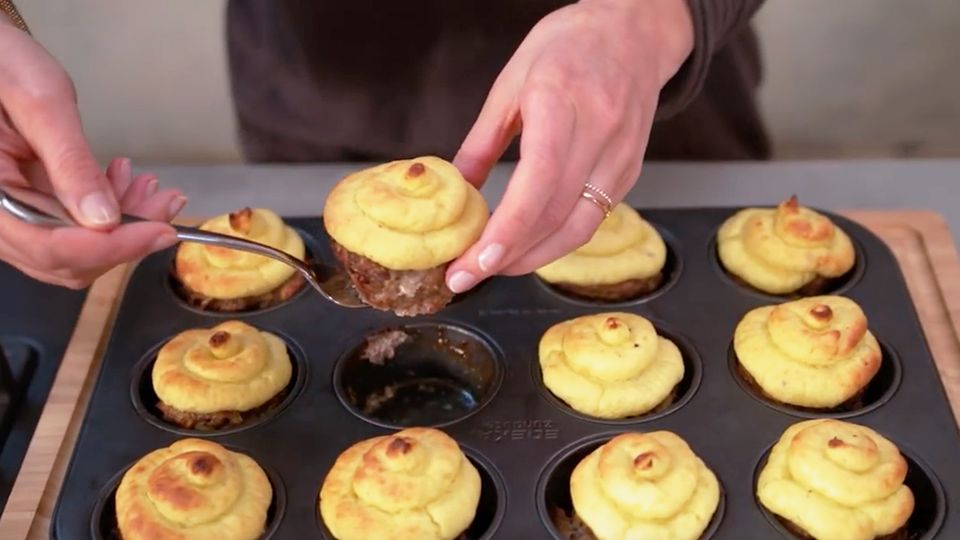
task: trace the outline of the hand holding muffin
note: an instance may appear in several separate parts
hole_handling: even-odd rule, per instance
[[[481,194],[465,180],[454,166],[436,157],[421,157],[414,159],[391,162],[348,175],[335,186],[326,202],[323,217],[335,254],[349,274],[361,298],[373,307],[406,316],[434,313],[450,302],[454,294],[444,281],[448,263],[458,257],[479,237],[488,218],[488,208]]]

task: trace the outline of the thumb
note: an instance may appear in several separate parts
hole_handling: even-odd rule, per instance
[[[71,81],[58,65],[50,59],[42,56],[29,71],[12,84],[0,85],[0,103],[16,129],[43,165],[56,196],[74,218],[83,226],[100,229],[111,228],[119,223],[120,209],[111,185],[92,154],[84,135]]]

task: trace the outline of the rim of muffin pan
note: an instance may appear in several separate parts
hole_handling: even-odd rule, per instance
[[[98,492],[96,501],[90,517],[89,528],[90,538],[97,540],[120,540],[115,504],[116,492],[123,477],[129,469],[135,465],[135,460],[111,477]],[[273,492],[271,503],[267,511],[267,518],[264,531],[258,540],[267,540],[273,538],[283,520],[287,507],[287,501],[285,485],[279,473],[273,468],[255,459],[251,454],[232,444],[220,444],[231,452],[241,453],[255,460],[267,476]]]
[[[575,468],[588,454],[615,437],[631,431],[620,430],[591,435],[568,445],[552,456],[543,468],[537,481],[535,491],[537,512],[543,525],[554,540],[568,540],[557,530],[550,513],[555,509],[560,509],[569,516],[572,516],[572,504],[570,500],[569,483],[571,474]],[[720,495],[717,507],[709,523],[698,540],[708,540],[713,537],[722,524],[726,510],[726,490],[720,477],[712,466],[704,460],[705,465],[715,473],[720,489]],[[696,455],[703,461],[701,454]],[[694,448],[694,454],[698,451]]]
[[[808,297],[795,293],[778,295],[764,292],[738,280],[727,271],[720,260],[718,247],[717,236],[722,223],[712,230],[707,245],[707,258],[715,274],[730,288],[752,297],[764,300],[770,303],[779,303]],[[860,240],[844,229],[854,247],[855,257],[854,266],[847,272],[841,276],[833,278],[833,285],[816,295],[844,295],[859,283],[863,278],[867,264],[867,256]],[[826,214],[833,220],[835,216],[830,213]],[[836,227],[844,228],[835,223]],[[733,215],[725,217],[724,221]]]
[[[299,290],[288,299],[271,306],[237,311],[220,311],[202,308],[191,304],[187,301],[182,292],[182,285],[174,276],[174,269],[175,259],[180,243],[176,243],[164,256],[165,263],[164,265],[163,286],[181,308],[205,316],[221,318],[231,318],[246,317],[268,313],[287,306],[307,294],[320,294],[312,290],[312,286],[305,281]],[[323,263],[333,266],[340,266],[336,261],[331,261],[320,247],[320,241],[311,233],[297,226],[284,222],[289,226],[300,236],[304,243],[305,249],[305,258],[309,260],[320,259]]]
[[[401,429],[414,426],[440,428],[460,422],[476,414],[490,403],[499,392],[505,375],[504,355],[493,339],[476,328],[462,323],[443,320],[380,325],[356,336],[351,343],[337,359],[332,372],[332,385],[337,398],[345,409],[358,418],[373,425],[390,429]],[[404,384],[395,384],[397,380],[411,385],[424,380],[427,384],[436,379],[453,392],[460,390],[465,398],[474,402],[473,406],[459,414],[451,413],[432,422],[415,414],[406,421],[399,421],[363,412],[360,402],[375,400],[378,391],[389,392],[391,388],[404,388]],[[403,352],[408,343],[399,346],[397,355],[377,365],[361,357],[368,336],[391,330],[401,330],[414,337],[414,341],[419,347],[413,351]],[[482,365],[473,370],[462,366],[467,358]],[[369,388],[358,388],[345,382],[347,378],[363,382]],[[438,348],[433,345],[439,343],[438,335],[448,340],[450,348]],[[411,366],[421,365],[423,370],[418,374]],[[479,377],[472,381],[466,379],[472,372]],[[418,356],[405,366],[403,359]],[[464,352],[470,347],[474,348],[471,355]],[[461,368],[459,372],[454,370],[459,364]],[[454,384],[443,384],[443,380]]]
[[[676,412],[688,404],[700,388],[703,377],[703,362],[692,341],[677,332],[667,328],[657,321],[650,320],[659,336],[671,340],[680,350],[684,366],[684,375],[674,388],[676,392],[673,402],[662,409],[654,412],[618,419],[607,419],[594,417],[576,410],[554,394],[544,383],[538,351],[534,350],[531,365],[533,381],[540,394],[557,409],[571,416],[588,422],[613,426],[623,426],[641,424],[660,419]]]
[[[904,483],[912,491],[915,501],[914,510],[907,522],[907,539],[912,540],[932,540],[940,530],[946,517],[946,496],[939,478],[930,466],[912,452],[896,441],[892,441],[898,448],[908,465],[908,471]],[[766,465],[771,450],[777,442],[773,442],[761,453],[754,468],[752,480],[753,501],[768,524],[784,538],[790,540],[805,540],[785,527],[785,521],[763,506],[757,495],[757,485],[760,473]]]
[[[730,374],[742,391],[760,403],[779,412],[793,416],[810,419],[830,418],[837,419],[851,418],[869,413],[883,406],[893,399],[901,384],[903,375],[902,361],[896,350],[881,339],[877,338],[881,351],[881,364],[878,371],[864,389],[862,406],[848,410],[821,410],[782,403],[760,393],[759,388],[754,388],[740,373],[740,366],[732,340],[727,349],[727,363]]]
[[[679,240],[667,229],[651,220],[646,220],[658,231],[666,246],[666,261],[662,270],[664,275],[662,283],[653,291],[630,299],[614,301],[606,301],[599,299],[592,299],[560,290],[534,273],[531,273],[533,280],[549,295],[566,303],[593,308],[601,307],[608,309],[624,308],[643,304],[651,301],[669,292],[679,281],[684,270],[684,263]]]
[[[306,384],[308,377],[308,363],[306,353],[288,336],[281,332],[256,326],[258,330],[269,332],[282,340],[286,346],[292,369],[290,382],[281,392],[285,394],[276,406],[252,418],[246,420],[240,424],[213,430],[186,429],[164,419],[162,414],[155,406],[160,401],[154,390],[152,380],[152,370],[159,351],[173,336],[150,348],[133,367],[129,391],[131,402],[138,415],[153,426],[178,435],[201,438],[231,434],[254,428],[272,421],[287,409],[299,396]]]
[[[472,523],[463,534],[466,540],[489,540],[495,537],[502,523],[506,512],[507,492],[504,481],[499,471],[493,463],[473,448],[464,445],[458,441],[461,450],[476,468],[481,478],[481,492],[476,515]],[[314,507],[314,513],[317,526],[325,540],[335,540],[333,536],[327,527],[319,511],[319,491],[321,486],[318,484]]]

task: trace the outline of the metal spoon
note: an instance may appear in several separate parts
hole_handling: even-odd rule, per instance
[[[293,267],[326,299],[342,307],[353,308],[366,307],[365,303],[361,300],[346,273],[334,267],[317,262],[306,263],[278,249],[257,242],[187,226],[173,225],[179,240],[223,247],[263,255]],[[0,206],[21,221],[38,226],[49,227],[78,226],[67,210],[51,195],[30,189],[0,184]],[[125,224],[149,221],[135,216],[123,215],[120,221]]]

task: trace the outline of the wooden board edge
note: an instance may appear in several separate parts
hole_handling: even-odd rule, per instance
[[[72,444],[65,444],[73,433],[74,439],[79,425],[75,418],[82,415],[81,395],[95,371],[91,367],[99,357],[106,342],[118,302],[119,295],[129,275],[127,265],[121,265],[105,274],[91,286],[64,354],[8,500],[0,519],[0,538],[9,539],[26,538],[35,521],[42,500],[52,488],[55,496],[71,453]],[[41,538],[47,538],[47,531],[43,531]]]

